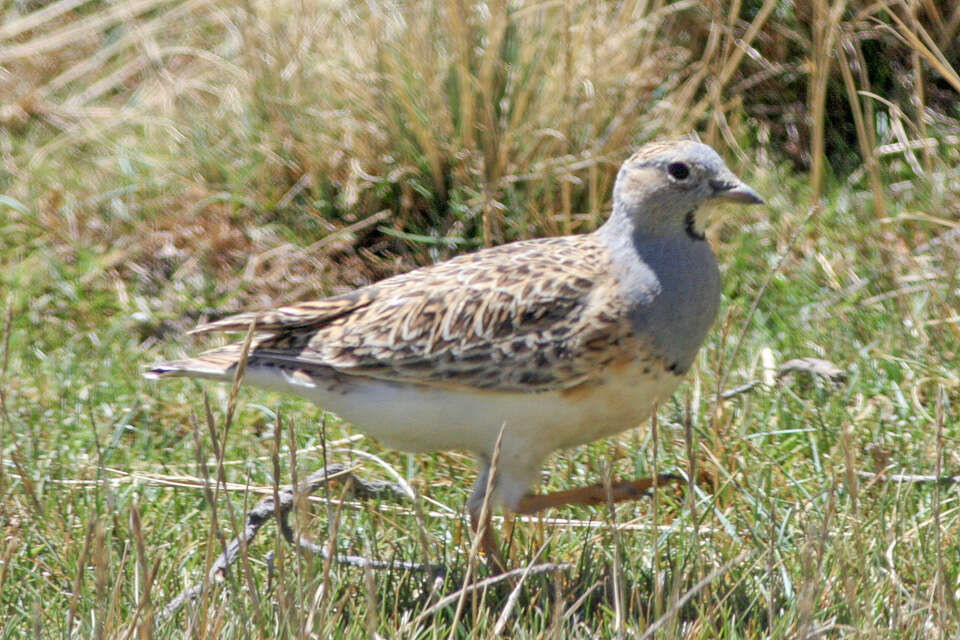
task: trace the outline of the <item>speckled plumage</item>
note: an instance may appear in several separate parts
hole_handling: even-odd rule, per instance
[[[195,332],[246,331],[255,318],[257,332],[247,361],[247,382],[304,395],[394,447],[414,451],[454,448],[471,449],[487,464],[501,426],[505,424],[502,456],[498,467],[497,498],[519,510],[542,461],[553,450],[582,443],[636,426],[658,401],[668,397],[690,365],[716,313],[720,289],[719,274],[712,254],[697,225],[696,207],[713,198],[750,203],[761,199],[737,179],[709,146],[689,141],[647,144],[623,164],[615,185],[613,213],[605,225],[592,234],[524,241],[480,251],[390,278],[344,295],[253,314],[243,314],[201,326]],[[214,349],[192,359],[158,364],[147,375],[231,379],[242,348],[237,344]],[[480,482],[471,504],[483,497]]]
[[[616,292],[616,283],[604,245],[587,236],[526,241],[469,254],[424,269],[420,269],[336,298],[278,309],[258,317],[258,329],[270,333],[258,339],[247,366],[293,366],[316,374],[329,367],[343,373],[401,383],[426,384],[507,392],[531,392],[570,388],[590,379],[592,373],[618,359],[631,358],[641,349],[626,317],[627,308]],[[243,315],[201,327],[199,331],[247,329],[254,315]],[[206,353],[200,359],[232,364],[238,354],[236,345]]]

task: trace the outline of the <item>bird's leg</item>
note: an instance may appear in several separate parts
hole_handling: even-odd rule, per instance
[[[492,509],[487,494],[490,469],[488,465],[484,465],[475,483],[472,495],[468,501],[471,529],[475,536],[480,535],[479,551],[484,554],[489,567],[493,572],[498,573],[505,571],[506,564],[500,553],[496,537],[493,531],[491,517]]]
[[[512,511],[519,514],[533,514],[548,508],[571,504],[582,505],[595,505],[605,503],[608,499],[607,488],[602,484],[596,484],[574,489],[543,494],[527,494]],[[654,485],[661,486],[673,481],[682,481],[683,477],[673,474],[660,474],[655,477],[646,477],[631,481],[616,482],[611,485],[610,492],[613,501],[618,502],[638,499],[647,493]]]
[[[498,573],[505,571],[506,564],[500,552],[498,542],[492,528],[491,516],[488,512],[485,521],[481,521],[481,514],[479,509],[475,510],[470,508],[470,519],[472,534],[481,536],[479,549],[484,555],[488,565],[493,572]]]

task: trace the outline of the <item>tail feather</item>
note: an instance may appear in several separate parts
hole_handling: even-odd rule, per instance
[[[255,320],[257,332],[281,331],[313,326],[321,326],[344,315],[371,304],[380,292],[375,286],[367,288],[329,298],[292,305],[261,312],[248,312],[230,316],[195,327],[188,333],[195,334],[218,332],[247,332]]]
[[[233,344],[206,352],[194,358],[182,360],[177,360],[158,363],[145,371],[143,375],[149,379],[157,379],[175,377],[205,378],[223,381],[233,379],[235,367],[241,355],[242,345],[238,344]]]

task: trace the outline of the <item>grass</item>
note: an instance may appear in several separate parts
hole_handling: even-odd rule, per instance
[[[956,48],[960,11],[931,3],[831,3],[725,2],[706,10],[693,3],[419,4],[385,13],[360,3],[60,2],[9,2],[0,25],[0,196],[0,634],[9,637],[511,637],[953,637],[960,633],[957,488],[951,481],[958,468],[958,194]],[[179,333],[210,312],[255,308],[343,291],[391,273],[482,246],[523,237],[590,230],[603,219],[616,166],[636,142],[699,130],[768,201],[763,208],[718,210],[708,232],[724,270],[724,306],[692,374],[652,425],[550,458],[542,487],[557,490],[609,477],[704,470],[714,479],[691,491],[664,488],[653,499],[609,509],[563,509],[536,520],[498,523],[513,567],[567,562],[571,566],[459,594],[472,559],[463,509],[475,469],[470,457],[454,451],[419,457],[390,451],[303,401],[254,389],[142,380],[143,366],[201,346]],[[159,612],[186,586],[202,582],[211,562],[257,500],[325,462],[352,463],[359,478],[409,482],[418,501],[356,501],[335,487],[293,510],[296,527],[334,551],[377,559],[444,564],[444,578],[399,569],[370,571],[294,552],[267,523],[223,582],[192,609],[160,621]],[[796,373],[777,379],[777,367],[803,356],[829,360],[847,375],[840,383]],[[716,394],[753,381],[759,385],[718,402]]]

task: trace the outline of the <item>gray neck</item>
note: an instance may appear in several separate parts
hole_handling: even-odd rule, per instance
[[[674,235],[680,230],[686,235],[693,239],[700,241],[706,240],[697,227],[696,207],[680,216],[674,211],[662,211],[656,206],[644,206],[645,216],[633,216],[620,206],[616,206],[606,222],[597,230],[598,234],[611,238],[626,237],[637,234],[647,238],[662,237]]]
[[[614,211],[609,220],[595,232],[596,236],[610,248],[621,293],[629,300],[631,321],[638,334],[652,337],[649,347],[679,374],[689,368],[701,343],[714,320],[718,308],[721,284],[715,259],[708,243],[690,236],[681,224],[669,228],[637,227],[633,219],[622,211]]]
[[[644,216],[634,216],[619,203],[615,201],[614,207],[609,219],[595,232],[610,239],[619,238],[627,238],[637,234],[647,237],[655,237],[670,235],[676,231],[669,225],[660,221],[670,221],[674,216],[661,212],[660,207],[653,203],[643,203]]]

